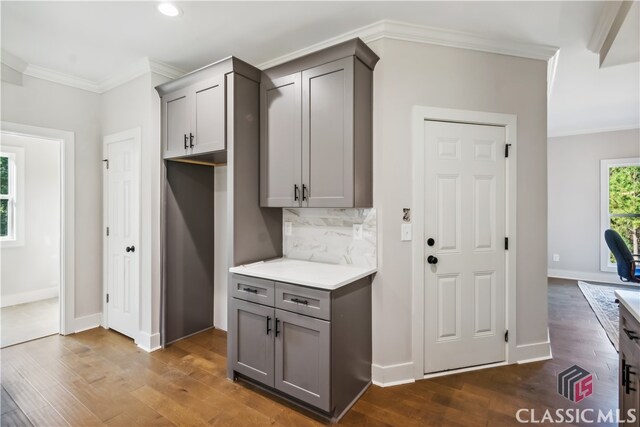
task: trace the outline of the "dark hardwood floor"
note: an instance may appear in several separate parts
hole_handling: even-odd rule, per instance
[[[150,354],[141,351],[127,337],[98,328],[66,337],[54,336],[3,349],[0,354],[2,373],[1,426],[41,425],[46,426],[222,425],[237,426],[264,425],[295,426],[322,425],[320,421],[245,384],[229,382],[226,378],[226,338],[224,332],[212,331],[200,334]],[[617,354],[575,283],[567,281],[549,281],[549,322],[554,359],[548,361],[494,368],[419,381],[413,384],[384,388],[372,386],[340,423],[346,425],[424,426],[428,425],[495,426],[519,425],[514,416],[519,408],[533,408],[540,417],[545,409],[566,408],[590,408],[608,410],[617,408]],[[594,374],[594,394],[576,405],[556,393],[556,373],[576,363]]]

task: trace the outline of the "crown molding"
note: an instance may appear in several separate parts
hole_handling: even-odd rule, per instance
[[[485,37],[474,34],[389,20],[381,20],[293,52],[278,57],[258,65],[258,69],[266,69],[348,40],[357,37],[361,38],[366,44],[383,38],[444,46],[527,58],[548,61],[558,52],[559,48],[551,46],[509,41]]]
[[[552,138],[572,136],[592,134],[612,132],[630,130],[640,129],[640,124],[631,124],[629,125],[625,125],[597,128],[579,130],[556,132],[552,132],[548,134],[548,138]]]
[[[622,4],[622,0],[618,0],[614,1],[608,1],[603,4],[598,22],[587,45],[588,49],[593,52],[599,54],[610,31],[614,21]]]
[[[24,73],[29,64],[18,57],[3,49],[0,49],[0,57],[1,63],[7,66],[20,73]]]
[[[137,78],[148,73],[154,73],[173,79],[186,74],[184,71],[164,63],[145,57],[134,63],[127,69],[98,84],[100,92],[98,93],[103,93]]]
[[[558,50],[555,55],[554,55],[548,60],[547,69],[547,98],[550,99],[551,95],[555,81],[556,73],[560,54],[560,50]]]
[[[95,93],[101,93],[99,85],[93,81],[81,78],[47,68],[29,64],[23,72],[24,75],[76,88]]]

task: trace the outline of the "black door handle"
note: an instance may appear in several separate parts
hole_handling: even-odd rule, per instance
[[[126,251],[127,253],[131,252],[135,252],[135,246],[131,245],[133,246],[130,246],[126,247]]]
[[[276,338],[278,336],[280,332],[278,327],[280,322],[281,321],[277,318],[276,317],[275,324],[275,334]]]
[[[191,132],[189,135],[189,144],[192,149],[194,146],[193,142],[194,138],[194,136]]]
[[[243,290],[249,293],[252,293],[257,294],[258,292],[258,290],[256,289],[254,289],[246,287],[244,288],[243,289]]]
[[[294,298],[291,299],[292,302],[299,303],[299,304],[308,305],[308,301],[306,300],[302,300],[294,297]]]
[[[269,316],[267,316],[266,320],[267,326],[266,331],[266,333],[268,336],[271,330],[270,325],[271,317]]]
[[[634,340],[638,340],[638,338],[640,338],[635,332],[625,328],[623,328],[623,330],[629,339]]]
[[[625,382],[625,393],[628,394],[632,391],[636,391],[636,389],[632,387],[631,386],[630,375],[635,375],[636,373],[630,370],[631,366],[632,365],[626,364],[624,368],[625,370],[626,381]]]
[[[305,184],[303,184],[302,187],[302,201],[306,201],[308,199],[307,192],[307,188]]]
[[[188,138],[186,134],[184,134],[184,149],[187,149],[188,147]]]
[[[299,199],[299,188],[297,184],[294,184],[294,201],[298,201]]]
[[[438,258],[432,255],[429,255],[427,258],[427,262],[430,264],[434,264],[434,265],[438,263]]]

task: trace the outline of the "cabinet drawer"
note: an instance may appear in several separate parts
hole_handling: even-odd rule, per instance
[[[276,283],[275,302],[275,306],[280,309],[302,314],[321,319],[330,320],[330,292],[321,290],[308,288],[284,283]]]
[[[274,307],[274,282],[262,279],[233,274],[230,292],[232,297],[257,303]]]
[[[639,345],[640,341],[640,325],[626,309],[621,304],[620,308],[619,325],[619,333],[620,345],[626,345],[630,349],[635,345]]]

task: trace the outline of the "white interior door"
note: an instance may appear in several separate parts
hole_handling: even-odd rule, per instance
[[[505,128],[497,126],[425,121],[425,276],[425,341],[424,361],[425,373],[429,373],[505,361],[505,230]]]
[[[139,159],[140,139],[140,131],[138,129],[105,137],[105,158],[107,162],[105,185],[106,225],[108,232],[105,248],[106,252],[106,326],[135,339],[139,329],[139,239],[139,187],[140,163]]]

